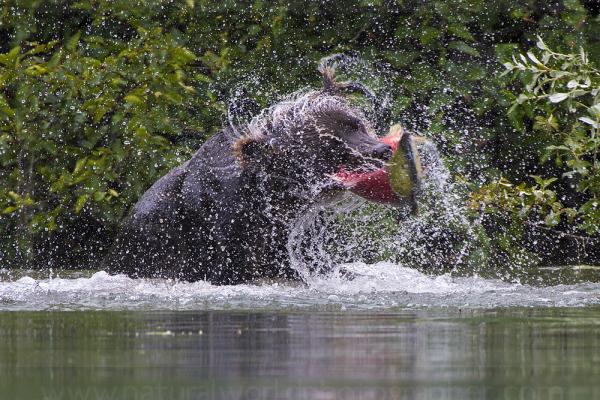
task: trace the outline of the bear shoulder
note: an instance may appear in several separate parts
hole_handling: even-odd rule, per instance
[[[190,160],[187,167],[188,171],[182,185],[182,192],[185,203],[197,207],[207,200],[216,202],[220,202],[238,189],[242,173],[242,169],[234,155],[232,141],[224,132],[220,132],[206,141]]]
[[[167,213],[175,208],[179,202],[180,193],[182,184],[188,171],[189,160],[181,165],[173,169],[154,183],[143,195],[133,208],[132,213],[132,218],[137,221],[153,217],[159,218],[163,214]]]

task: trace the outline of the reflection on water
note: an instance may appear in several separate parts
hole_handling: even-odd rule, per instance
[[[437,309],[387,312],[317,312],[166,311],[0,312],[0,398],[10,399],[329,399],[600,399],[600,307],[450,311]]]

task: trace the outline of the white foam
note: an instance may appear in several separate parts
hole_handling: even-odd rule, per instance
[[[37,279],[27,276],[17,280],[0,282],[0,310],[45,310],[52,309],[69,310],[73,309],[122,310],[150,309],[155,310],[258,309],[279,309],[300,308],[356,310],[387,310],[395,308],[435,307],[481,308],[496,307],[549,307],[582,306],[600,303],[600,284],[594,283],[537,287],[477,277],[453,277],[449,275],[432,276],[392,263],[383,262],[375,264],[353,263],[342,266],[356,276],[351,280],[338,276],[314,278],[306,285],[287,283],[237,285],[233,286],[217,286],[204,282],[187,283],[161,279],[132,279],[122,275],[111,276],[104,272],[98,272],[87,278],[72,278],[68,277]]]

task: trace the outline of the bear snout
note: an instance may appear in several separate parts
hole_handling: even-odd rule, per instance
[[[393,151],[391,146],[385,143],[382,143],[378,144],[372,148],[370,156],[381,160],[388,161],[392,157]]]

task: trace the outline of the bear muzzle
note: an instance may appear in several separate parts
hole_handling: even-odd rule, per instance
[[[393,155],[393,151],[392,146],[386,143],[380,143],[373,147],[370,156],[377,159],[385,161],[389,161]]]

